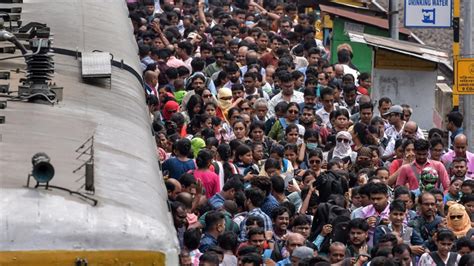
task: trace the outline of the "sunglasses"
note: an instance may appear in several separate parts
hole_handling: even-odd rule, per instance
[[[450,216],[451,220],[457,220],[455,219],[461,220],[463,217],[463,215],[452,215]]]
[[[288,110],[288,113],[297,114],[300,112],[296,110]]]
[[[339,138],[338,137],[337,142],[342,143],[340,142],[349,143],[350,141],[351,140],[341,138]]]
[[[320,164],[321,162],[321,160],[309,160],[309,164]]]
[[[232,100],[232,97],[222,97],[219,99],[224,100]]]
[[[212,98],[212,94],[207,94],[209,95],[202,95],[203,98]]]

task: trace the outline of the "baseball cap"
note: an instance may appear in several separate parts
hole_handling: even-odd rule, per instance
[[[399,105],[393,105],[395,106],[391,106],[387,112],[383,114],[384,116],[392,113],[396,113],[403,114],[403,108]]]

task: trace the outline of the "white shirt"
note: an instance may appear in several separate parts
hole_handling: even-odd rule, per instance
[[[282,92],[280,92],[276,95],[269,101],[268,106],[268,110],[266,118],[268,119],[269,118],[275,115],[275,107],[279,102],[284,101],[282,94]],[[293,91],[293,95],[291,97],[290,102],[286,101],[287,103],[291,102],[295,102],[299,104],[304,102],[304,94],[301,92],[297,91]]]

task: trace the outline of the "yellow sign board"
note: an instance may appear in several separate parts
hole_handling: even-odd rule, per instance
[[[455,89],[454,94],[474,94],[474,58],[464,58],[456,60],[455,73]]]

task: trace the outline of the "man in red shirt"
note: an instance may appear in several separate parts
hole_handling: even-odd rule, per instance
[[[444,192],[448,190],[450,183],[449,177],[446,170],[444,166],[441,162],[430,160],[428,158],[428,153],[430,146],[429,142],[427,140],[419,139],[414,142],[415,156],[415,162],[410,164],[406,164],[401,167],[399,175],[396,184],[398,186],[403,186],[408,184],[409,189],[413,191],[419,189],[419,185],[420,175],[423,169],[427,167],[430,167],[436,170],[438,173],[439,178],[436,187],[440,188],[442,186]]]

